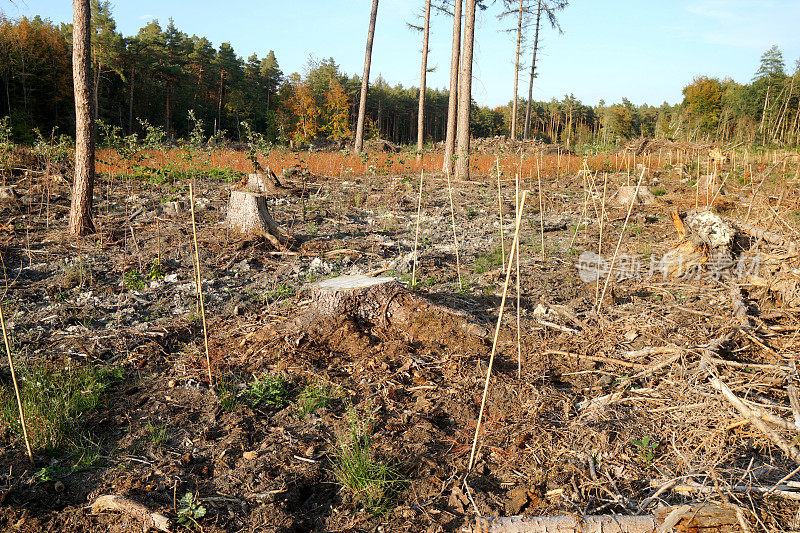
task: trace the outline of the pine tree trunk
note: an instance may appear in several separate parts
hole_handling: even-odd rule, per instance
[[[450,91],[449,94],[445,146],[445,152],[443,164],[443,171],[448,174],[452,174],[453,168],[453,157],[455,145],[457,114],[457,107],[458,89],[461,35],[461,22],[462,0],[454,0],[454,12],[451,63]]]
[[[366,108],[367,88],[368,88],[372,49],[375,29],[378,5],[379,0],[373,0],[365,54],[364,70],[362,80],[359,105],[359,109],[354,148],[355,154],[360,154],[363,149],[364,131]]]
[[[132,66],[131,69],[130,86],[129,99],[129,107],[128,130],[128,135],[131,135],[133,132],[133,122],[134,100],[134,86],[135,66]]]
[[[90,0],[73,0],[73,77],[76,118],[75,170],[70,211],[69,232],[75,235],[86,235],[96,232],[91,217],[93,196],[94,168],[94,142],[92,134],[93,122],[90,69]]]
[[[221,112],[223,99],[224,79],[224,70],[221,70],[220,77],[220,84],[218,104],[218,114],[217,121],[215,127],[215,135],[217,130],[217,129],[222,130],[221,121]]]
[[[471,94],[472,70],[475,19],[476,11],[476,0],[466,0],[464,37],[459,78],[457,137],[455,175],[457,179],[469,179],[470,120]]]
[[[542,8],[542,0],[538,0],[537,14],[536,18],[534,42],[533,53],[530,78],[529,82],[528,99],[526,106],[524,133],[523,137],[526,141],[529,136],[530,119],[532,100],[533,89],[535,74],[537,51],[538,51],[539,35],[540,24]]]
[[[430,9],[431,0],[426,0],[425,5],[425,19],[423,31],[423,38],[420,87],[417,136],[417,153],[416,158],[418,163],[422,160],[422,153],[424,141],[424,116],[425,95],[426,87],[427,64],[429,33]]]
[[[519,6],[516,51],[515,58],[513,103],[512,107],[511,126],[511,138],[516,140],[517,120],[518,94],[518,84],[520,61],[520,54],[522,31],[523,5],[524,0],[520,0]]]

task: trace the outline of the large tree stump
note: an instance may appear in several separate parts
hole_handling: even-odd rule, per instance
[[[636,186],[625,185],[627,186],[621,186],[618,191],[614,196],[614,201],[621,206],[628,207],[632,202],[634,205],[647,204],[652,204],[657,203],[656,197],[652,193],[647,187],[641,186],[637,190]]]
[[[344,318],[353,320],[364,328],[390,328],[400,331],[409,339],[433,345],[445,345],[473,352],[479,345],[482,351],[489,331],[466,312],[436,304],[408,290],[392,277],[373,278],[361,275],[339,277],[319,282],[310,287],[311,303],[307,314],[299,319],[299,326],[313,322]]]
[[[288,243],[289,235],[271,216],[264,195],[248,191],[232,190],[226,218],[227,226],[237,230],[244,234],[263,236],[276,247],[284,246]]]
[[[307,196],[307,191],[291,184],[286,185],[282,183],[275,174],[267,167],[264,173],[252,173],[240,182],[240,189],[252,192],[265,194],[267,196],[283,197],[292,195],[298,197]]]

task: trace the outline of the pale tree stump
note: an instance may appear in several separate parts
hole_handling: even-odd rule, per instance
[[[295,186],[288,186],[283,184],[271,170],[267,167],[265,173],[250,173],[247,178],[240,183],[240,189],[252,192],[265,194],[267,196],[296,196],[300,197],[305,195],[304,190]]]
[[[248,191],[242,191],[232,190],[226,217],[226,225],[244,234],[249,235],[263,236],[277,248],[284,246],[289,242],[289,234],[272,218],[267,205],[265,195]]]
[[[311,303],[307,314],[299,318],[295,325],[303,327],[315,322],[342,319],[353,320],[365,329],[378,328],[396,329],[411,340],[433,345],[442,345],[466,351],[484,351],[488,330],[465,312],[436,304],[408,290],[392,277],[373,278],[361,275],[339,277],[319,282],[309,288]]]
[[[637,186],[621,186],[614,197],[615,202],[621,206],[628,207],[631,205],[652,204],[657,203],[656,197],[653,195],[647,187],[641,186],[637,190]]]

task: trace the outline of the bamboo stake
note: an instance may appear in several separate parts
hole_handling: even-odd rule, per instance
[[[494,335],[493,344],[486,376],[480,410],[475,432],[469,463],[467,468],[467,472],[471,471],[474,462],[478,438],[488,392],[489,383],[496,351],[500,328],[503,315],[511,273],[512,265],[511,257],[513,257],[519,240],[519,233],[521,222],[521,216],[523,211],[527,193],[529,191],[523,191],[517,216],[515,233],[510,254],[510,259],[506,271],[506,276],[501,304],[499,310],[499,315]]]
[[[518,379],[521,379],[521,357],[522,353],[521,346],[521,291],[520,287],[521,283],[520,278],[519,247],[517,245],[514,259],[516,266],[516,315],[517,327],[516,336],[517,348],[518,370]],[[521,216],[519,201],[519,189],[520,181],[519,174],[515,175],[515,197],[516,219],[519,220]]]
[[[420,173],[420,184],[418,196],[418,204],[415,236],[414,249],[414,254],[413,252],[414,260],[412,270],[412,277],[411,286],[413,287],[416,282],[416,275],[418,259],[417,260],[418,252],[418,241],[420,224],[421,210],[421,201],[423,188],[424,168]]]
[[[454,211],[454,207],[451,183],[450,174],[448,170],[447,175],[448,190],[451,210],[451,218],[454,242],[456,262],[457,273],[459,284],[459,289],[463,289],[462,277],[460,271],[459,249],[456,230]],[[416,259],[416,253],[415,255],[415,261]]]
[[[194,196],[193,189],[193,184],[191,181],[189,185],[190,191],[191,213],[195,263],[196,261],[196,285],[200,307],[201,316],[203,328],[205,353],[207,365],[207,369],[209,381],[209,387],[213,389],[213,379],[210,361],[209,347],[208,342],[207,327],[201,281],[198,246],[197,239]]]
[[[496,160],[497,168],[497,175],[498,197],[499,212],[500,234],[501,252],[502,264],[505,265],[505,259],[504,236],[503,224],[502,201],[501,176],[499,163],[499,159]]]
[[[7,333],[2,305],[0,303],[0,324],[2,324],[2,331],[11,374],[16,396],[21,424],[28,457],[31,463],[34,463],[33,457],[27,431],[27,427],[17,380],[14,367],[9,343]]]
[[[544,262],[546,258],[545,248],[544,233],[543,206],[542,184],[541,180],[540,169],[538,165],[537,166],[538,196],[539,196],[540,223],[541,245],[541,258]]]
[[[599,299],[596,303],[597,312],[599,313],[602,306],[602,302],[606,293],[613,271],[613,270],[625,231],[635,202],[631,200],[628,210],[612,259],[609,268],[602,293]],[[638,196],[638,192],[644,175],[644,168],[637,183],[633,197],[634,199]]]
[[[608,174],[604,174],[604,184],[602,201],[599,233],[598,252],[599,257],[602,253],[603,234],[604,224],[605,212],[607,189],[607,182]],[[599,272],[599,260],[596,267],[596,301],[599,296],[599,281],[600,277]]]

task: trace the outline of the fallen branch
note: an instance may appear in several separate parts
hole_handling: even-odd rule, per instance
[[[787,251],[794,254],[798,249],[797,243],[789,241],[781,234],[769,231],[746,222],[736,222],[735,224],[741,232],[742,232],[757,240],[763,240],[769,243],[786,248]]]
[[[556,355],[573,358],[580,360],[586,360],[594,362],[598,362],[614,364],[625,367],[630,368],[644,369],[646,366],[640,363],[636,363],[603,356],[597,356],[583,355],[576,353],[568,352],[557,350],[548,350],[543,353],[546,355]]]
[[[785,453],[791,459],[800,465],[800,450],[787,441],[765,423],[762,418],[754,409],[748,406],[732,392],[728,386],[717,377],[712,377],[710,380],[711,385],[723,395],[739,412],[746,419],[766,436]]]
[[[143,505],[120,495],[102,495],[95,500],[91,507],[91,511],[95,514],[106,511],[117,511],[132,517],[136,519],[142,523],[143,532],[152,529],[164,532],[170,532],[172,527],[171,522],[168,518],[162,515],[151,511]]]

